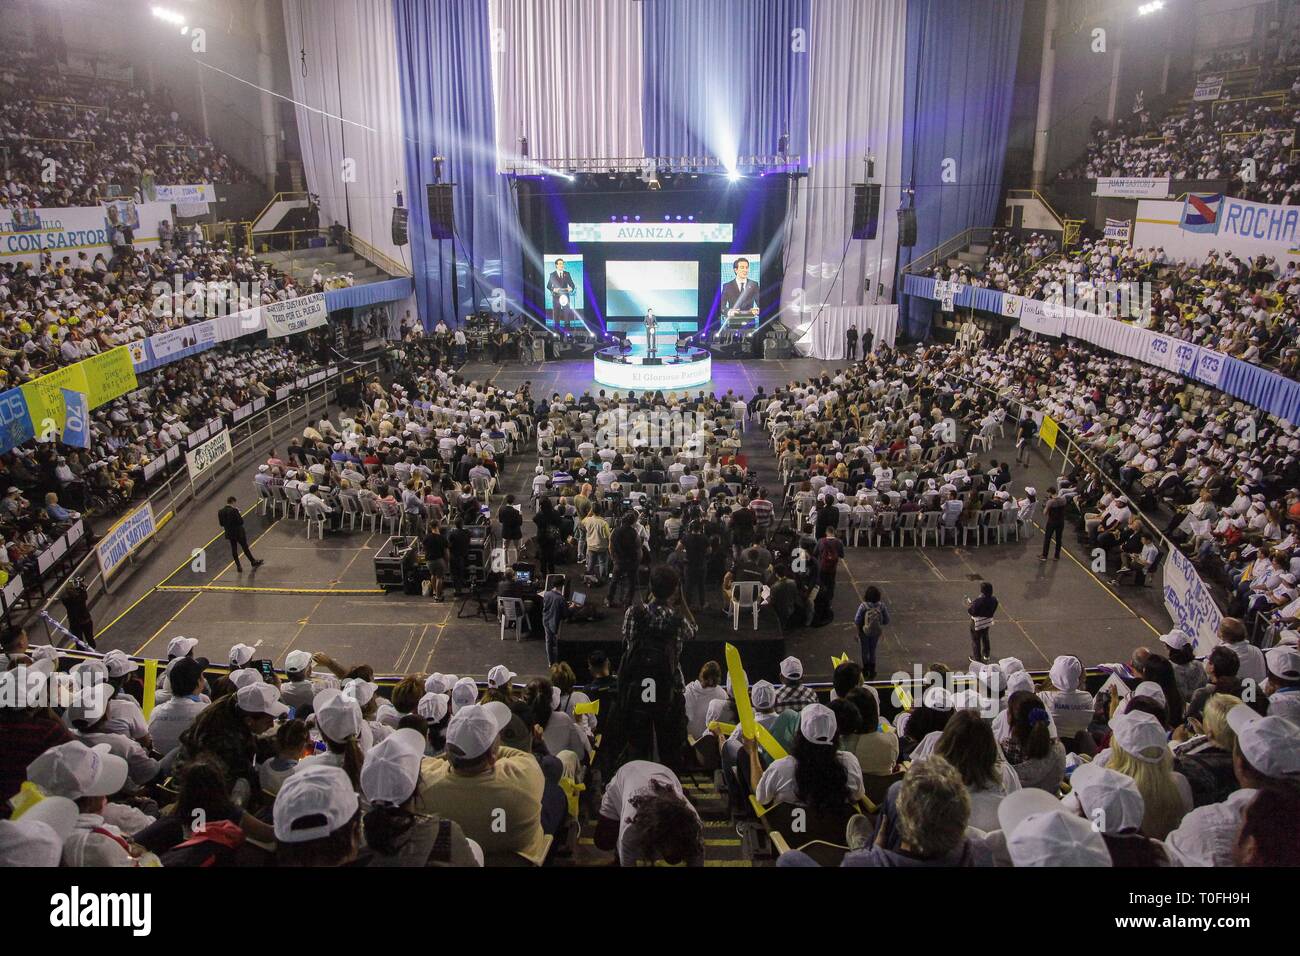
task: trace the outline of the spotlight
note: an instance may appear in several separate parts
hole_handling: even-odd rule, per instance
[[[634,221],[635,221],[639,222],[641,218],[639,214],[634,216]]]
[[[151,11],[153,16],[167,23],[177,26],[181,26],[185,25],[185,18],[183,14],[169,9],[157,6],[152,6]]]
[[[1163,0],[1151,0],[1151,2],[1145,3],[1139,6],[1137,12],[1139,16],[1145,16],[1157,12],[1165,6]]]
[[[740,180],[741,176],[738,170],[733,169],[729,172],[727,177],[730,182],[736,182]]]

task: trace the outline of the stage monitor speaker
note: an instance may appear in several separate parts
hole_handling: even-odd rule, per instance
[[[391,235],[393,245],[401,247],[408,244],[409,240],[408,227],[409,211],[406,207],[395,207],[392,212]]]
[[[427,187],[427,198],[430,230],[432,238],[440,240],[453,238],[454,230],[454,216],[451,184],[434,184]]]
[[[916,210],[912,208],[899,209],[898,215],[899,219],[899,246],[904,247],[912,247],[916,244],[917,234]]]
[[[642,365],[649,366],[656,366],[662,364],[662,359],[658,357],[647,357],[642,358]]]
[[[854,199],[852,233],[852,238],[856,240],[864,239],[871,240],[876,239],[879,220],[881,189],[880,184],[855,184],[854,189]]]

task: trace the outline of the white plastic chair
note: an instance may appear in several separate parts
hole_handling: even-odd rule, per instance
[[[507,641],[507,632],[511,633],[516,642],[521,641],[529,628],[527,613],[522,599],[509,597],[498,597],[498,616],[500,624],[500,640]]]
[[[307,539],[311,538],[314,525],[319,528],[319,538],[323,540],[326,523],[328,516],[324,508],[313,502],[304,506],[305,515],[306,533]]]
[[[753,629],[757,631],[762,584],[758,582],[737,582],[732,584],[732,592],[733,630],[739,630],[739,623],[743,610],[752,609]]]

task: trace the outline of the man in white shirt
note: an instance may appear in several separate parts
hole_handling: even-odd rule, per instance
[[[1225,645],[1237,655],[1240,661],[1238,676],[1243,682],[1252,681],[1257,687],[1262,685],[1268,675],[1263,652],[1248,641],[1244,623],[1238,618],[1224,617],[1221,621],[1218,631],[1220,642]]]
[[[623,765],[606,787],[601,806],[595,837],[595,845],[604,850],[616,850],[620,865],[629,866],[662,858],[670,864],[685,863],[691,866],[703,866],[702,824],[695,809],[686,799],[678,777],[666,767],[650,761],[636,760]]]
[[[206,689],[203,672],[208,663],[206,659],[185,657],[177,660],[171,665],[168,677],[172,695],[170,699],[154,708],[149,719],[149,730],[156,752],[165,756],[178,745],[180,736],[210,703],[204,695]]]

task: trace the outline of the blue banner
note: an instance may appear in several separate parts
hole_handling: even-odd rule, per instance
[[[17,387],[0,393],[0,453],[5,453],[24,444],[35,437],[35,431],[26,400],[21,388]]]
[[[65,405],[65,422],[61,440],[64,445],[85,449],[90,446],[89,413],[87,395],[82,392],[66,388],[61,389]]]

